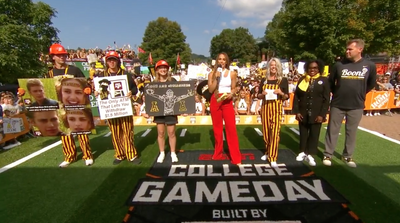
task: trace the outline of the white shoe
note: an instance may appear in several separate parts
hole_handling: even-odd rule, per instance
[[[60,168],[64,168],[69,166],[70,162],[63,161],[59,166]]]
[[[278,166],[276,162],[271,162],[270,165],[272,168],[278,168]]]
[[[307,155],[309,156],[306,156],[305,160],[309,163],[310,166],[316,166],[316,163],[314,159],[311,155]]]
[[[157,159],[157,163],[163,163],[163,162],[165,158],[165,153],[163,152],[161,152],[158,157]]]
[[[177,153],[171,153],[171,157],[172,163],[174,163],[178,162],[178,158],[176,154]]]
[[[265,161],[269,158],[268,157],[267,155],[263,155],[261,158],[261,160]]]
[[[91,166],[93,164],[93,160],[91,159],[87,159],[89,160],[85,160],[85,165],[87,166]]]
[[[332,165],[331,158],[330,157],[326,157],[326,155],[323,159],[323,164],[326,166],[331,166]]]
[[[303,152],[301,152],[301,154],[300,152],[296,158],[296,161],[302,161],[306,158],[306,154]]]

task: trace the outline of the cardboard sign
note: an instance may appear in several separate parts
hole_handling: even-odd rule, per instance
[[[131,98],[127,96],[129,91],[128,84],[127,75],[117,75],[119,76],[106,77],[102,77],[94,78],[94,82],[95,88],[97,92],[97,103],[101,120],[121,117],[132,116],[133,112]]]
[[[181,81],[179,82],[158,82],[150,83],[145,86],[145,96],[146,98],[145,103],[146,113],[152,116],[162,116],[184,114],[191,114],[195,113],[195,103],[194,96],[195,92],[194,81]]]

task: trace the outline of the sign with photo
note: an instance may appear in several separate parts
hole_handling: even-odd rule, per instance
[[[145,86],[145,96],[146,98],[145,103],[146,113],[152,116],[163,116],[172,115],[187,114],[191,114],[195,113],[195,102],[194,98],[195,90],[195,82],[191,81],[182,81],[180,82],[156,82],[150,83]]]
[[[59,109],[59,104],[56,90],[55,85],[56,80],[51,78],[34,78],[30,79],[18,79],[19,86],[25,90],[25,94],[23,97],[23,102],[28,112],[47,111],[52,111]]]
[[[102,120],[121,117],[132,116],[133,112],[131,98],[127,96],[129,91],[128,84],[127,75],[120,75],[118,76],[104,77],[100,77],[94,78],[94,83],[96,91],[97,106],[98,106],[100,118]]]
[[[86,78],[75,78],[70,75],[62,75],[54,78],[32,79],[19,79],[19,85],[25,89],[27,93],[21,97],[27,109],[27,115],[34,132],[38,136],[48,137],[53,136],[90,134],[96,134],[89,96],[91,94]]]

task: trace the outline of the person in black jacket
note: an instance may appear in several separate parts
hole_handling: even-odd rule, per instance
[[[331,166],[331,159],[337,144],[337,142],[343,119],[346,118],[346,132],[345,147],[342,154],[343,161],[350,167],[356,167],[356,164],[352,158],[355,148],[357,130],[364,111],[365,105],[366,94],[374,88],[376,84],[376,65],[372,62],[366,59],[362,58],[362,53],[365,44],[362,39],[353,39],[347,42],[346,55],[346,59],[342,61],[337,62],[333,67],[329,77],[331,89],[333,95],[330,107],[329,121],[325,141],[325,149],[324,153],[323,164],[327,166]]]
[[[316,165],[315,161],[313,157],[317,152],[320,132],[322,123],[326,120],[326,115],[328,111],[330,100],[330,86],[328,78],[321,75],[324,70],[324,65],[322,61],[318,60],[313,60],[304,64],[304,69],[306,72],[304,76],[300,78],[294,94],[293,111],[299,124],[300,138],[300,152],[296,159],[298,161],[307,161],[312,166]]]

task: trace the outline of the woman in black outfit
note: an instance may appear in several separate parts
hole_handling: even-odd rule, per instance
[[[300,139],[300,152],[296,159],[297,161],[301,161],[305,160],[311,166],[315,166],[316,164],[312,155],[316,155],[317,151],[320,133],[322,123],[326,121],[326,114],[327,114],[330,102],[330,85],[327,77],[322,77],[322,73],[324,70],[324,65],[322,61],[318,60],[313,60],[308,62],[304,66],[305,74],[299,79],[294,96],[293,111],[299,123]]]

